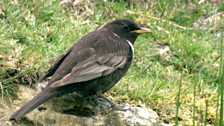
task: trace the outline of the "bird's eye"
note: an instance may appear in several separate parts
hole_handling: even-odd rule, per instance
[[[130,27],[129,27],[126,25],[124,25],[124,28],[128,31],[130,31]]]

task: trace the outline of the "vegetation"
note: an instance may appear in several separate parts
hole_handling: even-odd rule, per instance
[[[153,33],[139,37],[135,45],[135,54],[133,64],[127,74],[107,95],[116,102],[127,102],[134,105],[138,105],[147,108],[151,108],[157,112],[162,122],[183,125],[222,125],[219,117],[223,118],[222,114],[223,108],[219,112],[219,98],[223,98],[223,90],[224,76],[223,49],[222,39],[224,27],[224,2],[212,0],[210,1],[205,0],[197,1],[185,0],[187,1],[140,0],[136,2],[132,0],[126,2],[119,0],[115,2],[107,0],[97,2],[93,0],[88,2],[80,1],[73,2],[53,0],[0,0],[0,91],[2,97],[15,98],[19,84],[33,85],[38,78],[48,69],[54,59],[61,54],[78,40],[81,36],[114,19],[121,18],[127,18],[132,19],[144,26],[152,29]]]

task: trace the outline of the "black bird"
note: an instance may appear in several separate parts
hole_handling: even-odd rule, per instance
[[[151,30],[141,27],[132,21],[123,19],[113,21],[98,29],[94,31],[89,33],[83,37],[75,44],[64,54],[60,56],[44,76],[39,79],[41,81],[49,77],[52,77],[48,82],[47,86],[36,96],[10,117],[10,120],[17,120],[37,107],[50,98],[61,95],[73,92],[76,92],[85,97],[86,96],[96,95],[101,96],[106,99],[102,94],[114,86],[124,75],[127,71],[132,61],[133,57],[134,49],[133,45],[139,34],[151,32],[149,31]]]

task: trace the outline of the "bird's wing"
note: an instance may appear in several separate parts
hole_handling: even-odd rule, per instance
[[[67,52],[59,56],[54,63],[50,68],[49,70],[48,68],[48,70],[44,75],[39,78],[37,82],[40,82],[45,79],[51,76],[55,73],[58,68],[62,63],[68,54],[71,52],[72,48],[70,48]]]
[[[61,79],[56,81],[51,84],[50,83],[50,87],[60,87],[65,85],[88,81],[102,76],[105,76],[112,73],[118,69],[124,67],[127,61],[129,55],[130,47],[128,43],[123,41],[119,39],[119,40],[112,38],[104,37],[94,43],[93,47],[88,49],[92,52],[87,59],[83,61],[78,63],[72,68],[71,72],[70,72]],[[84,55],[86,54],[81,54]]]

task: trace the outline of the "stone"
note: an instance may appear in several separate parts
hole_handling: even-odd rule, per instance
[[[43,105],[28,114],[18,122],[14,122],[8,121],[8,118],[20,107],[24,104],[30,99],[38,92],[33,89],[29,88],[30,87],[21,86],[18,94],[19,98],[8,103],[4,102],[0,102],[3,109],[0,109],[0,112],[4,114],[0,116],[0,124],[6,126],[10,126],[14,125],[18,126],[31,125],[43,125],[43,126],[47,125],[60,126],[64,125],[69,126],[158,126],[158,117],[157,113],[150,109],[132,106],[130,104],[126,103],[121,104],[125,110],[114,110],[108,102],[101,98],[95,97],[83,98],[75,93],[54,98],[48,101]],[[9,103],[11,105],[5,105]]]

